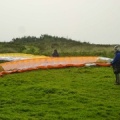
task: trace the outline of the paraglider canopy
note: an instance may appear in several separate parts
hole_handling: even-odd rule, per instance
[[[12,56],[13,60],[12,60],[9,62],[1,63],[0,66],[0,76],[4,74],[7,74],[17,72],[22,72],[30,70],[38,69],[42,69],[57,68],[70,67],[74,67],[91,66],[111,66],[110,61],[111,63],[112,59],[103,57],[92,56],[88,56],[72,57],[49,57],[45,56],[47,57],[34,56],[30,57],[30,55],[28,58],[28,56],[22,59],[16,59],[16,60],[13,58],[17,58]]]

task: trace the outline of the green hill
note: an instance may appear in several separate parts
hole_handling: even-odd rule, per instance
[[[113,57],[113,45],[92,44],[88,42],[84,42],[76,41],[71,39],[60,37],[53,36],[47,35],[42,35],[38,38],[31,36],[24,37],[20,38],[13,38],[12,41],[8,42],[0,42],[0,53],[27,53],[31,54],[44,55],[51,56],[52,53],[54,49],[57,49],[61,57],[62,56],[81,56],[91,55],[95,56],[96,55],[98,56]]]

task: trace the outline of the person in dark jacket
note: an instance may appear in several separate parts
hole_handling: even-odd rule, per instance
[[[120,86],[120,53],[119,46],[115,46],[114,48],[115,52],[115,56],[112,62],[111,63],[111,64],[113,68],[114,73],[116,78],[115,84],[119,84]]]
[[[53,53],[52,52],[52,57],[59,57],[59,54],[56,49],[55,49]]]

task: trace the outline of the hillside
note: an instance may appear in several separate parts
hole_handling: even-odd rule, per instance
[[[20,38],[13,38],[12,41],[8,42],[0,42],[0,53],[26,53],[31,54],[44,55],[51,56],[52,53],[54,49],[57,49],[60,54],[60,56],[84,56],[93,55],[109,57],[113,57],[113,45],[108,45],[92,44],[88,42],[84,42],[76,41],[71,39],[60,37],[53,36],[47,35],[42,35],[38,38],[31,36],[24,37]]]
[[[119,120],[120,118],[120,90],[119,86],[114,85],[114,76],[112,70],[112,68],[108,67],[74,67],[70,68],[41,70],[38,70],[21,73],[11,74],[0,78],[0,91],[1,95],[0,100],[0,120]]]

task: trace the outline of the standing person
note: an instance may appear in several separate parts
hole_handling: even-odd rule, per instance
[[[120,53],[119,46],[115,46],[114,48],[115,52],[115,55],[113,61],[111,62],[111,66],[112,65],[115,76],[116,79],[115,84],[120,85]]]
[[[53,53],[52,54],[53,57],[59,57],[59,54],[56,49],[55,49]]]

